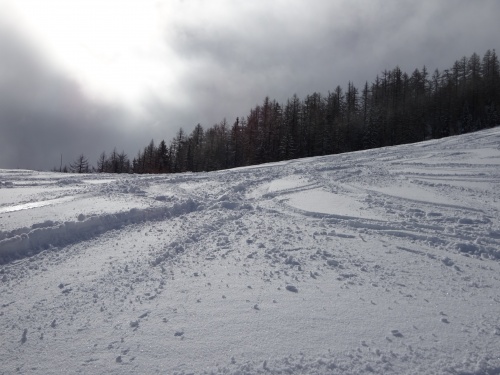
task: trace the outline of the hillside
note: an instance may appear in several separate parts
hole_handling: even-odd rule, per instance
[[[206,173],[168,175],[66,174],[0,169],[0,374],[102,374],[199,374],[500,374],[500,127],[484,131],[422,143]]]

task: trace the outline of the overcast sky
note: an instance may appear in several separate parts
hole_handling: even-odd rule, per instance
[[[282,102],[296,93],[301,98],[314,92],[328,93],[338,85],[345,88],[350,80],[360,88],[365,81],[372,82],[381,71],[398,66],[409,73],[425,64],[430,72],[449,68],[455,60],[476,52],[481,56],[489,49],[500,49],[500,0],[490,0],[162,0],[0,0],[0,168],[48,169],[59,165],[61,155],[67,165],[83,152],[93,165],[102,151],[123,150],[132,158],[152,139],[170,141],[180,127],[189,133],[198,122],[207,127],[226,118],[231,125],[237,116],[245,116],[267,96]]]

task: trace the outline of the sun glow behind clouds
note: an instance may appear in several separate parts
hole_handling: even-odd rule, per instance
[[[308,27],[310,21],[323,30],[330,22],[325,15],[332,13],[327,9],[339,7],[328,2],[318,2],[315,7],[300,0],[280,0],[270,3],[264,1],[238,2],[231,0],[23,0],[0,0],[0,10],[3,14],[2,4],[7,4],[17,27],[39,46],[44,56],[78,82],[89,96],[108,101],[118,101],[128,105],[131,109],[148,111],[147,102],[153,96],[156,102],[167,103],[169,109],[174,108],[186,111],[198,97],[210,113],[213,106],[204,99],[214,97],[214,89],[223,94],[239,90],[234,83],[251,87],[259,86],[259,91],[267,92],[261,88],[262,77],[250,77],[254,69],[276,76],[287,75],[287,69],[281,70],[287,54],[277,53],[282,44],[289,47],[292,42],[307,45],[313,31],[319,29]],[[269,60],[268,55],[284,59],[276,63]],[[299,47],[283,48],[285,53]]]
[[[104,1],[88,0],[44,0],[16,0],[10,4],[13,15],[21,28],[27,31],[53,63],[70,74],[93,96],[109,100],[119,99],[127,104],[138,103],[144,95],[163,89],[168,96],[168,86],[173,84],[175,75],[182,67],[168,49],[165,39],[165,30],[168,18],[165,11],[157,2],[146,0],[108,0]]]

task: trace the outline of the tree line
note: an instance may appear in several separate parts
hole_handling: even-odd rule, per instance
[[[295,94],[283,104],[266,97],[261,104],[254,107],[246,117],[237,118],[231,125],[226,119],[206,129],[199,124],[188,134],[181,128],[168,145],[163,139],[157,146],[153,140],[131,160],[124,152],[118,153],[115,148],[110,154],[102,152],[95,167],[91,167],[83,154],[70,165],[69,171],[76,172],[135,173],[170,173],[210,171],[291,159],[340,153],[415,142],[475,131],[500,124],[500,64],[495,50],[488,50],[482,58],[475,53],[456,61],[450,69],[429,73],[425,66],[408,74],[397,67],[380,73],[370,85],[367,81],[360,91],[351,81],[345,90],[338,86],[328,94],[313,93],[300,100]]]

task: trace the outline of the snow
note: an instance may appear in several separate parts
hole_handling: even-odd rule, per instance
[[[37,374],[153,374],[500,374],[500,127],[485,131],[416,144],[346,154],[296,160],[211,173],[168,175],[75,175],[19,170],[0,170],[0,374],[22,373]]]
[[[369,211],[365,211],[364,204],[356,199],[345,194],[337,194],[325,191],[321,189],[312,189],[298,193],[292,194],[288,197],[287,205],[305,211],[316,213],[322,213],[332,215],[339,217],[344,216],[347,218],[358,218],[377,219],[377,215],[373,212]]]

